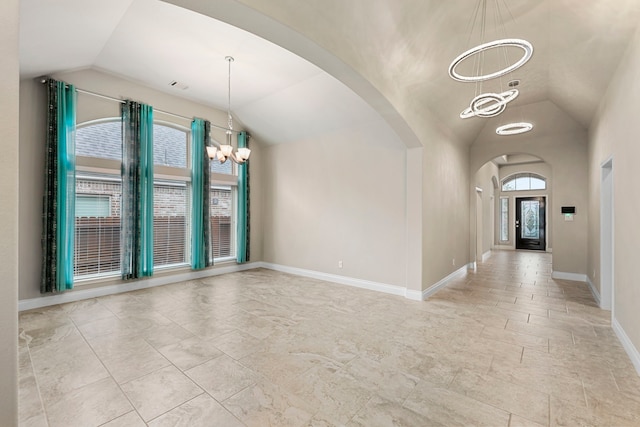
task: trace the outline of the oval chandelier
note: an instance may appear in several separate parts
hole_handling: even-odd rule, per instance
[[[519,91],[516,89],[511,89],[500,94],[494,93],[486,93],[476,96],[471,102],[470,107],[464,110],[460,113],[460,117],[464,119],[475,116],[480,117],[493,117],[498,115],[506,109],[506,105],[519,95]]]
[[[455,58],[449,67],[449,74],[452,79],[463,82],[476,82],[490,80],[507,74],[519,68],[531,59],[533,52],[533,47],[531,43],[522,39],[501,39],[485,43],[468,50]],[[503,47],[516,47],[523,50],[523,57],[511,65],[507,65],[502,69],[491,73],[472,76],[465,76],[456,72],[456,67],[460,65],[463,61],[474,55],[480,54],[487,50]]]
[[[248,148],[239,148],[234,154],[232,145],[233,125],[233,119],[231,113],[231,64],[235,59],[231,56],[226,56],[225,59],[228,63],[228,90],[227,117],[228,119],[226,132],[226,144],[220,145],[219,148],[214,146],[206,146],[208,156],[211,160],[216,159],[221,163],[225,163],[229,159],[238,164],[242,164],[246,162],[250,156],[251,150]]]
[[[499,126],[496,130],[496,134],[505,136],[506,135],[512,135],[524,133],[531,131],[533,128],[533,124],[528,122],[515,122]]]
[[[487,0],[478,0],[470,30],[469,41],[479,20],[480,24],[480,44],[465,51],[454,59],[449,66],[448,73],[453,80],[466,83],[471,82],[476,84],[475,95],[468,106],[460,114],[460,118],[465,119],[472,117],[479,117],[483,118],[494,117],[502,113],[510,102],[520,95],[517,89],[502,90],[502,82],[500,78],[500,91],[482,92],[482,82],[499,78],[521,67],[529,61],[533,54],[533,45],[524,39],[504,37],[485,43],[487,16]],[[504,66],[496,71],[485,72],[485,57],[489,51],[496,51],[498,62],[504,61]],[[506,33],[499,2],[495,0],[495,9],[494,13],[496,29]],[[522,50],[522,56],[517,60],[513,62],[508,59],[508,48],[516,48]],[[458,70],[462,63],[468,60],[473,60],[473,67],[470,73],[464,74]],[[511,14],[505,1],[506,10]]]

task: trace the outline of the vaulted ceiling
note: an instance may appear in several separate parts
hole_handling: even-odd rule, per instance
[[[409,92],[463,143],[472,144],[483,129],[487,119],[475,118],[461,120],[458,115],[478,92],[503,92],[511,79],[520,79],[520,96],[507,106],[542,130],[548,118],[537,113],[539,108],[527,108],[543,101],[553,103],[577,124],[587,128],[640,20],[640,0],[486,0],[485,36],[480,36],[480,20],[473,19],[476,2],[469,0],[394,0],[360,1],[324,0],[259,2],[241,1],[268,13],[271,6],[286,12],[293,22],[314,22],[303,30],[331,52],[333,42],[357,70],[359,63],[374,58],[384,65],[378,71],[399,90]],[[254,134],[267,143],[289,143],[314,133],[333,131],[349,124],[379,119],[379,106],[370,106],[339,80],[306,60],[266,40],[222,22],[159,0],[21,0],[20,45],[21,76],[25,78],[92,67],[169,93],[226,110],[227,99],[227,54],[236,57],[232,67],[232,109],[235,116]],[[503,37],[528,39],[534,46],[534,55],[526,65],[504,77],[478,85],[453,81],[446,72],[453,58],[476,44]],[[501,59],[493,59],[486,53],[484,69],[502,69]],[[521,53],[509,49],[507,60],[512,62]]]

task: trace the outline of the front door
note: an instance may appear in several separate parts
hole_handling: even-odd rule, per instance
[[[525,198],[516,198],[516,219],[515,225],[516,231],[516,249],[541,250],[546,250],[545,229],[545,197],[529,197]]]

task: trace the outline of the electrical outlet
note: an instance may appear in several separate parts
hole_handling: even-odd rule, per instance
[[[455,258],[453,258],[452,261],[452,265],[455,266],[456,265],[455,260]]]
[[[338,268],[343,268],[343,262],[344,261],[340,260],[338,262]]]

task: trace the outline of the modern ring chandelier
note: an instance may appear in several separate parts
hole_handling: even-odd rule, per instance
[[[470,31],[470,40],[479,19],[480,21],[480,44],[458,55],[451,63],[448,70],[449,76],[456,81],[465,82],[472,82],[476,84],[475,96],[471,101],[469,106],[460,113],[460,118],[480,117],[485,118],[497,116],[505,110],[508,103],[518,97],[519,89],[514,89],[486,92],[482,92],[482,82],[499,78],[521,67],[530,60],[533,54],[533,47],[531,43],[522,39],[504,37],[493,41],[485,42],[487,16],[487,0],[478,0]],[[484,71],[486,55],[489,51],[496,51],[498,58],[498,62],[504,61],[504,67],[496,71],[488,72]],[[508,11],[505,0],[494,0],[496,28],[506,33],[499,2],[503,1]],[[511,63],[508,56],[508,48],[516,48],[522,50],[522,56],[516,61]],[[473,68],[471,73],[464,74],[458,70],[463,62],[473,59]]]
[[[228,63],[228,90],[227,117],[226,144],[222,144],[219,148],[214,146],[206,146],[208,157],[211,159],[216,159],[221,163],[225,163],[229,159],[238,164],[244,164],[248,159],[251,152],[249,148],[239,148],[234,154],[232,145],[233,125],[233,119],[231,113],[231,64],[235,59],[231,56],[226,56],[225,59]]]
[[[514,122],[516,123],[511,123],[500,126],[496,129],[496,134],[505,136],[506,135],[513,135],[518,134],[525,133],[533,129],[533,124],[528,122]]]

